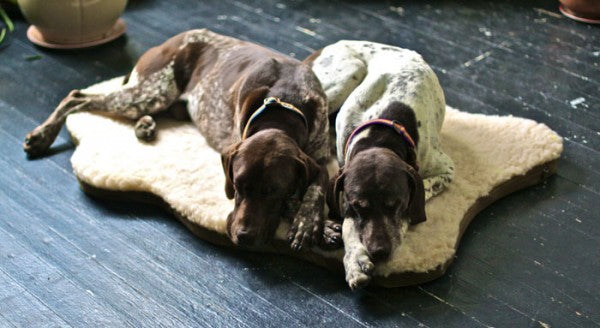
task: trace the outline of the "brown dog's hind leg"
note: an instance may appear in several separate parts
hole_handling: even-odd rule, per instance
[[[30,156],[38,156],[46,152],[55,139],[69,114],[80,111],[101,111],[118,116],[136,120],[143,116],[157,113],[166,109],[178,98],[180,94],[173,76],[173,68],[172,64],[146,76],[139,76],[135,69],[127,83],[116,90],[105,93],[87,93],[77,90],[71,91],[44,123],[37,127],[27,135],[23,146],[26,153]],[[141,135],[143,140],[155,135],[155,131],[150,132],[151,121],[145,118],[140,124],[140,128],[136,130],[136,135]]]

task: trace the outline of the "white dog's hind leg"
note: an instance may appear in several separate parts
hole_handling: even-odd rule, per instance
[[[371,275],[374,268],[374,265],[369,258],[366,247],[361,243],[359,234],[356,229],[354,219],[350,218],[346,218],[343,223],[342,230],[342,234],[344,243],[345,253],[343,261],[346,274],[346,280],[350,288],[354,290],[361,288],[367,285],[371,279]]]
[[[425,196],[426,201],[442,192],[448,185],[452,182],[454,174],[454,165],[450,158],[446,154],[441,154],[441,157],[446,161],[440,161],[438,164],[439,169],[436,171],[440,172],[423,180]]]

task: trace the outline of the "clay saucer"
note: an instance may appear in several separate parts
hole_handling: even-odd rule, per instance
[[[572,19],[578,21],[590,24],[600,24],[600,18],[596,17],[592,18],[587,18],[579,15],[574,12],[568,8],[561,4],[559,7],[560,12],[567,17]]]
[[[38,46],[55,49],[77,49],[90,47],[106,43],[115,39],[124,34],[126,30],[126,22],[121,18],[119,18],[110,30],[104,34],[101,39],[79,43],[56,43],[46,40],[36,26],[32,25],[27,29],[27,36],[30,41]]]

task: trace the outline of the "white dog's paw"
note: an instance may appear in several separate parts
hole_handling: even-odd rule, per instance
[[[361,248],[354,251],[346,253],[344,257],[344,263],[346,274],[346,280],[350,288],[354,290],[365,287],[370,281],[374,266],[364,248]]]

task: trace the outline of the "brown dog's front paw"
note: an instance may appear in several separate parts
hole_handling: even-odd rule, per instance
[[[292,250],[299,251],[303,248],[307,248],[314,244],[317,244],[317,236],[322,235],[322,226],[319,226],[320,218],[314,210],[308,211],[306,209],[301,208],[294,218],[287,235],[288,241]]]
[[[300,251],[304,247],[308,247],[311,245],[312,237],[312,233],[313,229],[311,223],[310,225],[310,220],[306,220],[305,218],[300,218],[299,219],[297,215],[288,232],[287,238],[291,248],[294,251]]]
[[[339,248],[343,246],[342,231],[342,226],[340,223],[330,220],[326,220],[324,224],[322,248],[327,250],[331,250]]]

